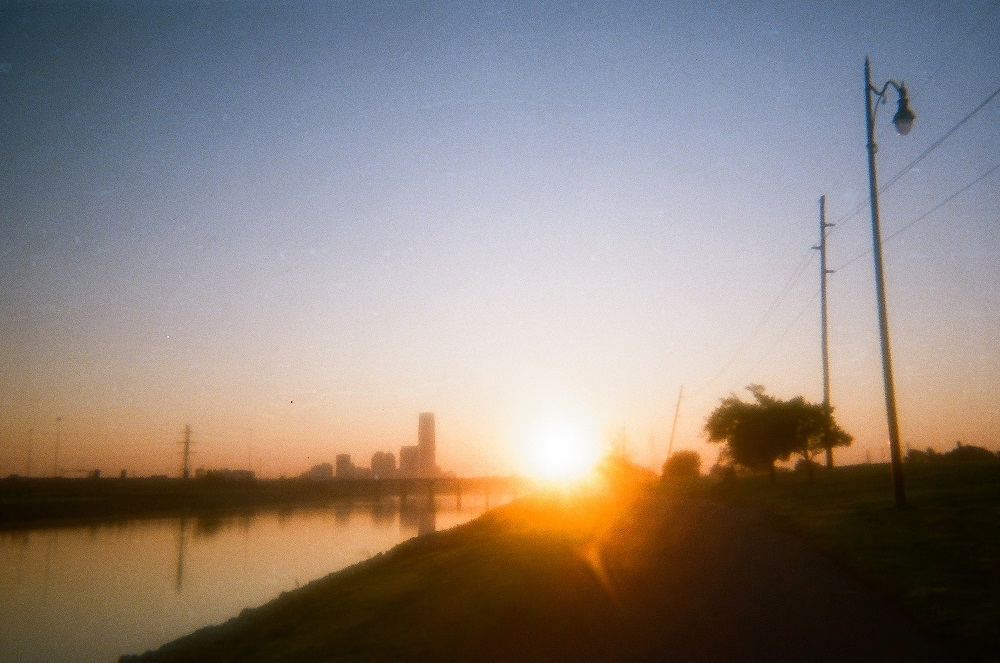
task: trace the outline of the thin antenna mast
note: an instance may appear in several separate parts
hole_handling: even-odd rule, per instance
[[[668,446],[667,459],[671,456],[674,442],[675,436],[679,413],[679,410],[683,394],[683,385],[681,385],[678,398],[676,405],[674,418],[670,437]]]

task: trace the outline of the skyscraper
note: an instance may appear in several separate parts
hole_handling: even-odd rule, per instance
[[[436,450],[434,413],[430,412],[419,413],[418,436],[418,461],[420,474],[424,476],[435,476],[438,471],[436,464]]]

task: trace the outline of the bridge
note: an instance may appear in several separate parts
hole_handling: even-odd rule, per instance
[[[518,476],[500,477],[493,476],[467,477],[439,476],[440,477],[334,478],[327,481],[335,492],[353,496],[366,496],[377,498],[388,496],[397,496],[403,499],[410,497],[432,497],[440,495],[456,495],[460,500],[463,493],[516,497],[530,491],[535,483],[530,479]]]

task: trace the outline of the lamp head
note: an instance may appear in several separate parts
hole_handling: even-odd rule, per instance
[[[910,131],[916,116],[910,108],[905,84],[900,86],[899,91],[899,98],[897,106],[897,111],[893,117],[892,121],[898,133],[903,136],[907,135]]]

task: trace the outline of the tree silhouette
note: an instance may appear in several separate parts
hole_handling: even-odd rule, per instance
[[[662,473],[662,478],[695,478],[699,476],[700,472],[701,458],[697,452],[690,450],[679,450],[671,455],[663,464]]]
[[[807,466],[812,481],[812,458],[828,446],[845,446],[854,439],[836,424],[831,411],[818,404],[806,402],[801,396],[785,401],[768,395],[761,385],[749,385],[748,389],[754,397],[754,401],[746,402],[733,395],[727,396],[708,418],[705,429],[711,442],[725,442],[728,454],[734,463],[753,469],[768,469],[772,484],[775,480],[774,462],[788,459],[793,453],[801,454]]]

